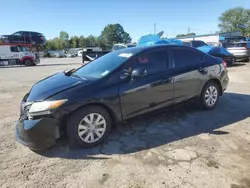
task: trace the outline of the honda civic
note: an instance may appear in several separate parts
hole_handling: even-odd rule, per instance
[[[28,147],[34,150],[40,150],[45,149],[55,144],[57,138],[64,134],[68,137],[70,145],[76,145],[84,147],[90,147],[98,145],[106,139],[111,129],[117,124],[128,120],[137,116],[185,102],[191,100],[197,102],[201,108],[209,110],[215,108],[218,102],[220,97],[226,89],[229,81],[225,61],[190,47],[178,45],[152,45],[154,46],[134,47],[120,50],[109,53],[79,68],[57,73],[46,78],[36,83],[24,97],[21,102],[20,112],[20,117],[16,125],[16,137],[19,142]]]

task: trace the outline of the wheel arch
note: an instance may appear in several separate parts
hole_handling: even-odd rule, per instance
[[[92,103],[87,103],[81,106],[80,106],[68,114],[68,117],[72,114],[79,110],[82,110],[80,109],[85,108],[89,106],[97,106],[102,108],[106,111],[107,111],[110,116],[112,123],[112,128],[114,128],[116,123],[117,121],[118,123],[118,118],[115,114],[114,110],[110,107],[107,105],[103,103],[95,102],[90,102]]]
[[[222,95],[223,91],[221,83],[219,80],[220,79],[214,78],[209,79],[205,84],[204,84],[200,93],[200,95],[203,89],[207,84],[211,82],[215,82],[218,86],[219,87],[219,91],[220,97]]]

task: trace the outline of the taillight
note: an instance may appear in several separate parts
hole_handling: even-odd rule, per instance
[[[226,62],[222,60],[222,63],[225,69],[227,68],[227,63]]]

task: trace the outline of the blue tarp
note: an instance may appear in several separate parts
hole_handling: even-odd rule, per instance
[[[214,47],[212,46],[200,46],[202,47],[198,47],[197,49],[203,52],[208,53],[213,50]]]
[[[137,45],[138,46],[146,46],[158,44],[171,44],[182,45],[182,41],[181,40],[173,39],[162,39],[157,35],[149,34],[151,35],[146,35],[141,37],[138,42]]]
[[[209,54],[213,54],[213,53],[225,55],[230,55],[230,52],[226,51],[228,50],[222,47],[205,46],[204,46],[196,48],[201,51]]]

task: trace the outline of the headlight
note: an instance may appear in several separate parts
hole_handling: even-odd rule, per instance
[[[51,101],[35,102],[32,104],[28,112],[28,116],[30,117],[42,115],[46,115],[51,113],[51,111],[59,107],[64,104],[67,100],[68,99],[64,99],[64,100]]]

